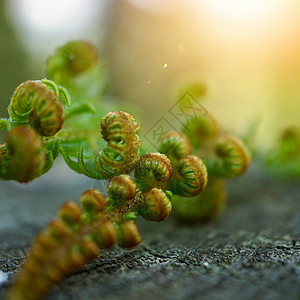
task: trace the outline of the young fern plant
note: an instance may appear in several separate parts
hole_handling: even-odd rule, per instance
[[[57,216],[36,238],[28,253],[28,257],[7,295],[7,299],[41,299],[53,284],[97,257],[101,249],[108,249],[117,243],[121,247],[129,249],[139,244],[141,240],[135,221],[139,215],[149,221],[162,221],[174,210],[180,218],[190,221],[199,221],[210,219],[218,213],[224,200],[224,189],[223,178],[232,178],[241,175],[246,169],[250,160],[246,147],[237,137],[222,133],[212,115],[196,118],[180,132],[168,132],[162,137],[159,153],[147,153],[140,157],[140,149],[139,126],[133,116],[123,111],[112,111],[104,115],[100,122],[100,136],[99,132],[99,116],[106,104],[101,103],[103,88],[89,91],[88,78],[92,83],[103,80],[103,73],[93,47],[82,41],[71,42],[60,48],[47,60],[46,73],[49,79],[26,81],[16,88],[8,108],[9,118],[0,120],[0,128],[4,128],[8,131],[5,142],[0,148],[0,179],[28,182],[47,172],[52,166],[55,159],[61,154],[69,167],[76,172],[98,180],[109,179],[107,187],[107,199],[99,190],[93,189],[85,191],[80,198],[80,207],[74,202],[66,202],[58,211]],[[66,86],[72,95],[72,107],[69,92],[60,85]]]
[[[29,182],[47,172],[52,166],[54,160],[58,157],[60,150],[67,156],[77,154],[79,149],[84,146],[88,150],[85,154],[89,159],[97,149],[100,138],[95,138],[98,126],[99,118],[96,112],[101,113],[102,110],[99,103],[103,90],[92,88],[92,92],[89,92],[91,86],[94,86],[96,82],[105,82],[103,74],[103,67],[101,67],[94,47],[83,41],[73,41],[58,49],[48,60],[46,66],[46,72],[50,79],[33,80],[29,80],[22,83],[15,89],[8,107],[9,118],[0,118],[0,129],[6,129],[8,133],[5,141],[0,147],[0,179],[9,180],[16,180],[23,183]],[[70,94],[66,88],[61,86],[62,82],[72,90],[72,107]],[[21,174],[21,163],[24,163]],[[55,83],[51,79],[58,79]]]
[[[99,191],[94,189],[84,192],[81,198],[81,210],[75,202],[67,202],[59,209],[57,219],[49,223],[45,230],[38,235],[29,253],[28,259],[8,294],[8,299],[38,299],[56,282],[64,276],[77,270],[85,264],[99,255],[99,249],[110,248],[117,242],[120,247],[131,248],[139,244],[141,240],[135,221],[138,215],[150,221],[162,221],[171,213],[173,193],[187,197],[197,195],[205,188],[207,181],[207,173],[205,165],[198,157],[190,155],[190,151],[180,147],[174,147],[174,163],[165,155],[160,153],[148,153],[139,158],[139,150],[140,142],[137,134],[138,126],[133,117],[127,113],[119,111],[109,113],[101,119],[102,137],[108,141],[108,146],[97,155],[92,170],[86,170],[80,157],[77,163],[65,156],[67,163],[75,170],[92,177],[96,174],[98,178],[110,179],[107,188],[107,200]],[[172,140],[165,143],[172,147]]]
[[[19,85],[15,90],[8,107],[9,119],[1,119],[2,128],[6,128],[8,132],[5,143],[0,146],[1,150],[0,155],[0,178],[8,180],[16,180],[22,183],[31,181],[45,173],[51,168],[53,161],[58,156],[58,145],[55,140],[51,143],[47,142],[52,138],[60,131],[64,123],[64,108],[71,106],[71,99],[69,93],[65,88],[58,86],[52,81],[44,79],[42,80],[28,80]],[[66,103],[64,105],[59,102],[62,100]]]
[[[191,119],[183,126],[182,131],[187,137],[185,140],[188,145],[185,149],[190,149],[194,146],[194,152],[197,156],[202,158],[205,165],[206,165],[209,179],[207,186],[203,193],[199,194],[194,197],[174,196],[173,201],[173,205],[174,211],[178,218],[186,222],[203,222],[210,221],[220,213],[224,208],[226,200],[226,189],[224,179],[231,179],[241,176],[247,169],[251,160],[251,156],[248,148],[242,140],[236,136],[225,132],[220,128],[218,123],[210,112],[206,116],[198,115]],[[175,136],[179,133],[167,133],[161,140],[168,140],[172,138],[179,144],[183,143]],[[168,156],[169,150],[161,146],[160,151]]]

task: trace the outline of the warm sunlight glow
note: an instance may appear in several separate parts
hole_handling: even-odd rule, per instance
[[[186,4],[186,1],[180,0],[175,0],[177,1],[171,0],[126,0],[131,3],[137,7],[144,10],[155,13],[164,14],[171,13],[177,10],[178,10]]]
[[[272,10],[278,5],[278,0],[203,0],[198,2],[204,10],[211,14],[221,18],[226,19],[246,21],[253,20],[264,16],[272,12]]]

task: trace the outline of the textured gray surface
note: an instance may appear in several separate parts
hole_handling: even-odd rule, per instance
[[[134,250],[124,251],[116,248],[112,251],[106,251],[96,260],[52,289],[46,299],[156,299],[299,299],[300,295],[300,181],[280,181],[267,179],[258,168],[253,168],[243,178],[229,182],[230,195],[226,211],[213,224],[192,226],[178,224],[173,216],[163,223],[150,223],[140,220],[138,224],[143,238],[142,244]],[[12,183],[0,183],[0,215],[0,270],[8,272],[9,278],[0,287],[0,294],[2,298],[16,270],[24,257],[24,250],[29,246],[34,234],[43,227],[48,220],[53,217],[56,209],[65,200],[76,199],[84,189],[99,184],[58,167],[31,185],[25,187]]]

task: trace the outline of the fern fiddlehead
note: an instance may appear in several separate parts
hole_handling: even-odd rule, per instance
[[[174,193],[183,196],[191,197],[196,195],[200,193],[205,189],[207,182],[207,172],[206,167],[202,160],[197,157],[198,156],[191,155],[192,151],[192,147],[189,141],[186,136],[180,133],[171,131],[162,136],[161,141],[160,152],[166,154],[170,159],[172,163],[174,169],[173,174],[171,179],[168,183],[168,188]]]
[[[46,66],[46,75],[50,78],[52,78],[55,82],[64,83],[69,80],[75,76],[84,72],[93,66],[97,58],[97,52],[95,48],[91,44],[84,41],[71,41],[61,47],[57,48],[54,54],[47,59]]]
[[[182,130],[188,137],[195,149],[195,153],[202,158],[209,177],[207,188],[200,194],[194,194],[194,197],[188,197],[183,193],[179,194],[183,197],[174,194],[173,205],[175,213],[182,220],[192,222],[199,221],[201,222],[210,220],[220,213],[224,207],[226,197],[225,186],[221,178],[234,178],[243,174],[247,169],[251,160],[249,151],[243,142],[236,136],[222,133],[222,132],[216,120],[210,112],[204,116],[199,115],[190,119],[188,123],[183,126]],[[162,144],[162,149],[165,147]]]
[[[172,207],[171,200],[172,202],[172,191],[167,190],[166,183],[171,179],[173,168],[170,160],[165,155],[158,153],[150,153],[142,156],[135,166],[135,179],[138,185],[139,195],[141,200],[141,204],[137,212],[148,221],[156,221],[158,222],[163,220],[171,213]]]
[[[16,180],[22,183],[31,181],[35,178],[40,176],[50,169],[54,160],[58,155],[58,142],[55,137],[57,133],[61,130],[64,122],[64,114],[63,107],[59,100],[63,100],[67,106],[71,106],[71,100],[67,90],[51,81],[46,79],[40,80],[29,80],[22,83],[15,89],[8,107],[9,119],[1,119],[0,128],[5,128],[8,132],[5,144],[1,148],[2,156],[0,167],[0,175],[2,179]]]
[[[27,127],[15,127],[7,134],[6,142],[2,147],[2,159],[0,159],[0,175],[2,179],[11,179],[16,180],[22,183],[28,182],[41,175],[44,171],[46,160],[46,152],[41,140],[35,131]]]
[[[38,235],[30,251],[28,260],[23,267],[22,271],[17,278],[14,285],[9,292],[8,299],[38,299],[56,282],[68,274],[77,270],[86,263],[98,256],[100,249],[107,249],[113,246],[117,242],[120,247],[131,248],[140,243],[141,239],[134,221],[124,219],[125,213],[135,212],[141,203],[139,196],[135,198],[135,193],[127,194],[125,198],[133,196],[133,199],[124,199],[120,202],[116,197],[124,194],[115,181],[120,182],[125,190],[133,191],[132,186],[136,184],[128,175],[113,178],[108,186],[109,195],[114,198],[107,201],[100,191],[94,189],[85,191],[82,195],[80,200],[81,204],[81,210],[75,202],[67,202],[58,210],[57,219],[49,223],[45,230]],[[117,203],[108,209],[108,206],[117,201]],[[29,285],[30,282],[36,282],[33,286]],[[43,268],[39,267],[43,264]]]
[[[245,172],[249,165],[250,161],[250,154],[245,146],[241,140],[234,136],[228,134],[222,136],[218,138],[215,144],[215,148],[214,148],[217,159],[209,159],[209,158],[205,161],[211,175],[220,177],[231,178],[236,177],[241,175]]]
[[[142,156],[139,161],[135,164],[135,178],[139,186],[142,191],[146,191],[167,181],[171,178],[173,169],[171,162],[165,155],[158,153],[150,153]]]
[[[101,131],[103,139],[107,142],[107,146],[96,155],[93,166],[91,167],[86,166],[83,157],[83,149],[80,150],[78,154],[78,161],[77,163],[71,160],[71,159],[63,148],[60,149],[64,158],[69,167],[79,173],[82,173],[89,177],[97,179],[109,179],[117,175],[130,172],[135,162],[139,157],[140,145],[140,140],[138,135],[139,127],[134,118],[130,114],[120,111],[109,113],[102,118],[101,123]]]
[[[64,121],[64,113],[58,100],[60,95],[68,101],[69,97],[65,89],[48,80],[41,80],[28,83],[37,93],[30,93],[22,98],[24,86],[20,88],[9,108],[10,114],[10,122],[1,119],[0,126],[9,130],[8,140],[0,149],[0,173],[23,182],[28,181],[49,169],[60,150],[68,166],[75,171],[97,179],[110,179],[107,188],[107,199],[100,191],[93,189],[85,191],[80,198],[81,209],[75,202],[66,202],[59,210],[56,217],[36,239],[29,253],[29,257],[10,292],[8,299],[39,299],[53,284],[68,274],[80,268],[86,263],[98,256],[100,249],[108,249],[116,243],[121,247],[130,249],[142,242],[135,221],[139,215],[150,221],[162,221],[171,213],[173,206],[181,218],[195,221],[211,219],[220,211],[225,199],[223,177],[234,177],[243,173],[248,166],[249,160],[243,144],[237,138],[227,135],[221,135],[217,122],[212,116],[193,119],[189,127],[182,130],[188,137],[181,133],[173,132],[166,133],[163,138],[159,153],[147,153],[140,158],[140,140],[138,135],[139,127],[134,118],[127,113],[120,111],[110,112],[101,119],[101,135],[108,145],[96,155],[83,150],[84,144],[80,144],[77,161],[73,161],[68,147],[72,144],[64,130],[60,130]],[[96,109],[86,101],[86,90],[72,86],[73,79],[89,71],[98,59],[94,49],[84,42],[76,41],[62,47],[48,60],[46,73],[60,84],[65,82],[69,85],[79,101],[74,109],[67,112],[69,119],[83,110],[90,113]],[[31,125],[43,138],[40,144],[32,139],[33,148],[32,153],[41,145],[44,161],[39,166],[35,160],[28,164],[32,168],[36,165],[34,174],[27,177],[13,172],[22,160],[13,160],[13,148],[9,147],[11,134],[16,130],[22,130],[20,125]],[[215,152],[214,156],[208,156],[212,148]],[[39,138],[33,130],[26,126],[26,130],[30,130]],[[7,168],[11,161],[14,168]],[[76,128],[69,122],[69,128]],[[196,148],[193,156],[192,145]],[[10,125],[18,127],[10,130]],[[208,186],[204,191],[210,174]],[[207,169],[204,162],[208,163]]]
[[[139,127],[134,118],[127,113],[121,111],[109,113],[101,120],[101,131],[103,139],[107,141],[107,147],[102,150],[95,158],[95,167],[99,175],[104,178],[110,178],[117,175],[129,172],[134,162],[139,158],[140,140],[138,135]]]
[[[164,189],[164,184],[172,177],[172,166],[170,161],[165,155],[157,153],[143,155],[135,165],[135,173],[137,183],[126,174],[113,177],[109,182],[107,188],[107,199],[97,190],[93,189],[84,192],[80,198],[81,209],[73,202],[66,202],[58,211],[56,220],[52,221],[43,232],[39,234],[29,254],[29,258],[11,290],[8,299],[17,299],[29,294],[28,299],[38,299],[56,282],[66,275],[76,270],[98,255],[99,249],[111,247],[117,242],[120,247],[131,248],[139,244],[141,240],[135,221],[138,214],[150,221],[162,221],[171,213],[172,207],[171,201],[172,193]],[[28,282],[36,282],[33,288],[28,291]],[[144,180],[148,185],[143,185]],[[44,265],[42,271],[40,265]],[[162,184],[161,188],[156,186]]]
[[[17,87],[11,99],[8,109],[11,122],[16,125],[25,125],[29,123],[31,127],[35,129],[42,136],[51,136],[57,133],[63,127],[64,117],[63,108],[58,100],[60,93],[63,89],[57,87],[54,83],[47,80],[37,81],[28,80],[24,82]],[[66,91],[64,91],[63,95],[68,105],[70,105],[70,98]]]
[[[170,194],[170,192],[157,188],[153,188],[147,192],[146,193],[143,198],[142,204],[139,209],[138,213],[144,218],[149,221],[154,221],[159,222],[163,220],[171,213],[172,209],[172,194]]]

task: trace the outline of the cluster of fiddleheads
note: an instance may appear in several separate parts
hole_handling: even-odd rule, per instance
[[[0,161],[0,177],[4,179],[13,179],[22,183],[30,181],[43,174],[46,162],[46,153],[41,140],[37,133],[33,130],[27,127],[15,127],[7,134],[6,142],[2,147],[2,158]]]
[[[128,140],[121,140],[122,127],[123,123],[115,123],[112,127],[114,135],[112,139],[113,145],[118,149],[118,144],[127,144],[132,147],[132,158],[123,170],[127,173],[114,176],[116,172],[108,172],[106,178],[111,177],[107,187],[107,200],[98,190],[89,190],[83,193],[81,200],[81,209],[73,202],[67,202],[58,210],[58,218],[49,224],[43,233],[38,235],[37,239],[29,253],[29,257],[9,294],[12,300],[30,293],[29,299],[37,299],[47,291],[52,284],[71,272],[78,269],[98,255],[99,249],[111,247],[116,241],[120,247],[131,248],[139,244],[141,239],[134,221],[139,215],[150,221],[162,221],[171,213],[173,194],[182,194],[188,197],[199,193],[204,189],[207,179],[207,173],[202,161],[195,156],[191,155],[187,145],[173,149],[174,166],[166,155],[159,153],[148,153],[138,159],[139,138],[136,133],[138,126],[131,116],[122,112],[116,112],[107,114],[103,119],[101,124],[111,125],[110,119],[114,116],[125,116],[129,131],[134,136]],[[34,289],[28,290],[28,282],[35,282]],[[114,161],[108,160],[107,165],[114,167]],[[128,174],[133,169],[134,180]],[[105,139],[106,130],[103,130]],[[185,137],[180,133],[181,138]]]
[[[29,173],[25,158],[23,161],[24,165],[16,165],[15,170],[27,173],[26,177],[7,170],[12,169],[12,165],[15,160],[12,159],[12,151],[8,152],[7,142],[1,145],[0,166],[0,175],[2,179],[14,179],[20,182],[28,182],[48,171],[51,167],[60,150],[71,168],[94,178],[110,178],[116,175],[129,172],[132,164],[139,156],[139,139],[137,135],[139,128],[134,119],[128,114],[124,112],[113,112],[106,115],[101,124],[102,137],[109,143],[96,156],[92,167],[85,166],[84,155],[89,155],[85,158],[91,159],[91,153],[95,147],[94,134],[96,126],[91,130],[86,130],[82,123],[95,123],[95,106],[89,100],[81,103],[75,95],[75,105],[70,109],[71,99],[68,91],[63,87],[48,79],[29,80],[22,83],[17,87],[13,94],[8,108],[9,118],[0,120],[0,128],[6,128],[8,132],[17,127],[25,127],[32,128],[40,137],[44,149],[43,155],[35,159],[44,161],[43,170],[33,167]],[[48,62],[52,67],[50,73],[51,77],[58,73],[83,74],[90,69],[97,59],[94,48],[86,42],[78,41],[69,43],[60,49]],[[76,152],[79,156],[78,164],[72,163],[71,157]],[[15,145],[19,152],[25,151],[24,144]],[[77,116],[76,123],[71,117]],[[84,145],[86,150],[83,155]],[[100,118],[97,117],[97,124]]]
[[[80,198],[81,210],[75,202],[65,202],[58,211],[56,219],[49,223],[44,231],[38,234],[28,254],[28,259],[8,294],[8,299],[38,299],[49,289],[51,285],[58,281],[64,276],[77,270],[85,264],[98,256],[100,249],[109,249],[117,242],[120,247],[129,249],[139,244],[141,240],[137,227],[134,221],[138,213],[148,220],[160,221],[166,217],[171,211],[169,200],[164,197],[158,189],[154,189],[142,196],[138,190],[135,183],[129,176],[124,174],[111,179],[107,188],[108,198],[106,199],[100,191],[95,189],[85,191]]]
[[[161,139],[161,145],[159,151],[166,154],[169,158],[174,166],[174,170],[171,182],[168,184],[171,191],[181,196],[189,196],[187,197],[195,196],[202,192],[206,186],[207,182],[207,170],[205,165],[201,159],[194,155],[192,155],[192,146],[186,136],[178,132],[170,131],[163,135]]]
[[[225,132],[221,129],[216,120],[210,112],[204,116],[198,115],[191,119],[182,129],[194,147],[194,151],[198,156],[202,158],[207,169],[208,175],[208,186],[200,195],[190,198],[183,198],[178,196],[174,196],[173,205],[176,215],[181,219],[187,222],[199,222],[211,220],[222,211],[225,203],[226,196],[225,185],[222,179],[238,177],[246,171],[250,162],[250,154],[246,146],[241,139]],[[170,149],[177,149],[175,147]]]
[[[161,221],[168,217],[174,208],[178,216],[189,221],[209,220],[220,212],[225,199],[224,184],[222,178],[232,178],[240,175],[246,170],[250,159],[244,144],[235,136],[222,133],[215,119],[209,114],[204,117],[199,116],[189,121],[189,125],[183,128],[182,133],[173,131],[164,133],[158,153],[147,153],[140,157],[140,149],[139,126],[134,118],[128,112],[116,111],[107,113],[100,121],[102,141],[95,133],[100,117],[94,113],[102,110],[93,98],[96,94],[89,94],[90,84],[86,85],[84,77],[88,73],[94,80],[99,78],[95,67],[98,63],[98,57],[92,45],[82,41],[73,41],[58,49],[47,61],[46,74],[52,80],[26,81],[17,88],[13,95],[8,109],[10,118],[0,120],[0,128],[6,128],[8,132],[5,143],[0,146],[0,178],[11,179],[21,182],[27,182],[47,172],[51,167],[55,158],[61,153],[68,166],[76,172],[98,180],[110,179],[106,189],[107,199],[99,190],[93,189],[85,191],[80,198],[80,207],[74,202],[67,202],[58,210],[57,217],[38,235],[28,254],[28,258],[8,294],[8,299],[39,299],[56,282],[98,256],[100,249],[108,249],[117,243],[120,247],[129,249],[138,245],[142,241],[135,222],[139,215],[149,221]],[[66,89],[57,84],[65,84],[71,92],[74,105],[70,109],[70,96]],[[64,99],[65,105],[59,102]]]
[[[15,180],[22,183],[31,181],[35,178],[40,176],[49,170],[58,154],[58,149],[55,137],[58,132],[62,129],[64,121],[64,107],[69,107],[71,103],[70,95],[66,89],[47,79],[41,80],[29,80],[22,83],[15,89],[8,107],[9,119],[1,119],[1,128],[5,128],[8,132],[6,138],[5,143],[1,145],[0,174],[0,179]],[[60,103],[61,98],[65,102],[65,106]],[[51,138],[53,142],[47,142]]]

